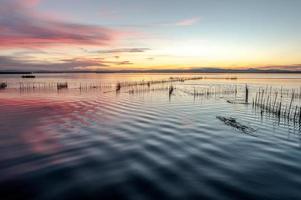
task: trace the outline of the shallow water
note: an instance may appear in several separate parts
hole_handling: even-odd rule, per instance
[[[155,90],[138,90],[134,93],[128,93],[138,88],[122,88],[120,92],[114,91],[114,84],[119,81],[156,80],[166,79],[172,76],[196,76],[194,75],[162,74],[43,74],[32,80],[21,80],[18,75],[1,75],[0,81],[7,81],[10,87],[0,91],[0,199],[178,199],[301,199],[301,139],[299,124],[278,118],[268,113],[262,114],[251,105],[227,103],[227,99],[243,100],[245,83],[249,84],[252,99],[258,87],[272,86],[298,90],[301,85],[301,75],[291,74],[205,74],[206,79],[172,83],[176,90],[170,95],[166,89],[170,84],[149,86]],[[239,94],[219,94],[195,97],[185,92],[196,88],[211,87],[232,87],[236,85]],[[243,124],[251,127],[257,130],[252,134],[246,134],[221,122],[216,116],[233,117]],[[45,84],[65,81],[69,83],[69,89],[58,90]],[[107,87],[78,89],[79,85],[96,85],[102,82]],[[29,84],[38,83],[35,88],[19,88],[21,81]],[[294,103],[299,106],[301,100],[297,99]],[[223,79],[234,76],[238,79]]]

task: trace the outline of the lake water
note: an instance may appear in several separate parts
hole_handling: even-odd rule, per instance
[[[0,199],[6,199],[194,199],[301,199],[301,136],[299,116],[301,75],[297,74],[74,74],[37,74],[35,79],[23,79],[18,75],[0,75],[0,82],[7,82],[8,87],[0,91]],[[286,111],[291,100],[290,96],[293,92],[295,96],[292,102],[292,115],[297,120],[292,120],[277,116],[253,105],[256,98],[256,93],[261,89],[271,93],[275,90],[283,92],[283,100],[286,104]],[[218,120],[217,116],[232,117],[240,124],[253,129],[252,134]],[[241,103],[245,101],[245,88],[247,83],[250,93],[249,104]],[[196,80],[174,81],[176,77],[186,78],[203,77]],[[68,83],[68,89],[57,89],[57,83]],[[120,90],[115,89],[118,83],[122,83]],[[267,104],[272,104],[272,100],[267,100]],[[140,85],[130,84],[138,81]],[[158,80],[169,80],[163,83]],[[152,80],[152,84],[144,84]],[[174,90],[170,91],[171,84]]]

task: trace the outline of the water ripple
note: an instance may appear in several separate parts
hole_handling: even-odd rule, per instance
[[[294,127],[283,122],[277,123],[272,116],[259,116],[249,106],[228,104],[224,99],[216,98],[193,99],[190,95],[179,93],[169,98],[165,90],[141,95],[106,93],[85,93],[85,97],[76,93],[58,94],[54,97],[35,94],[29,94],[24,97],[8,96],[0,99],[0,138],[0,195],[6,199],[56,199],[60,197],[67,199],[200,199],[296,199],[301,198],[301,193],[298,187],[301,183],[300,146],[300,133],[294,131]],[[256,129],[256,137],[252,137],[222,123],[215,118],[222,113],[225,116],[236,117],[240,122]]]

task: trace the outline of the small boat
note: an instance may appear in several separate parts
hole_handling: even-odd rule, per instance
[[[35,78],[35,76],[33,75],[22,75],[22,78]]]

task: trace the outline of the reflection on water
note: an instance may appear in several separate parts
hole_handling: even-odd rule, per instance
[[[174,90],[170,95],[170,83],[157,85],[122,88],[117,93],[114,85],[118,82],[158,80],[180,75],[160,74],[81,74],[53,75],[43,74],[33,81],[42,82],[68,82],[72,88],[61,90],[45,88],[21,90],[16,86],[0,91],[0,199],[178,199],[301,199],[301,192],[299,188],[301,181],[301,144],[299,123],[277,118],[270,113],[255,109],[251,105],[236,103],[227,103],[227,99],[239,103],[244,97],[245,82],[250,88],[250,99],[254,99],[259,86],[265,89],[267,85],[280,88],[282,83],[277,79],[286,80],[283,89],[299,88],[301,80],[299,75],[268,75],[269,79],[263,75],[237,75],[239,79],[213,79],[205,78],[207,79],[172,83]],[[216,116],[234,117],[239,123],[256,130],[253,137],[221,122]],[[78,89],[78,83],[88,84],[97,82],[106,83],[107,87],[101,88]],[[9,85],[18,86],[20,80],[15,76],[4,75],[0,79],[7,81]],[[296,99],[293,104],[300,105],[300,99]],[[191,95],[196,93],[205,95]]]

